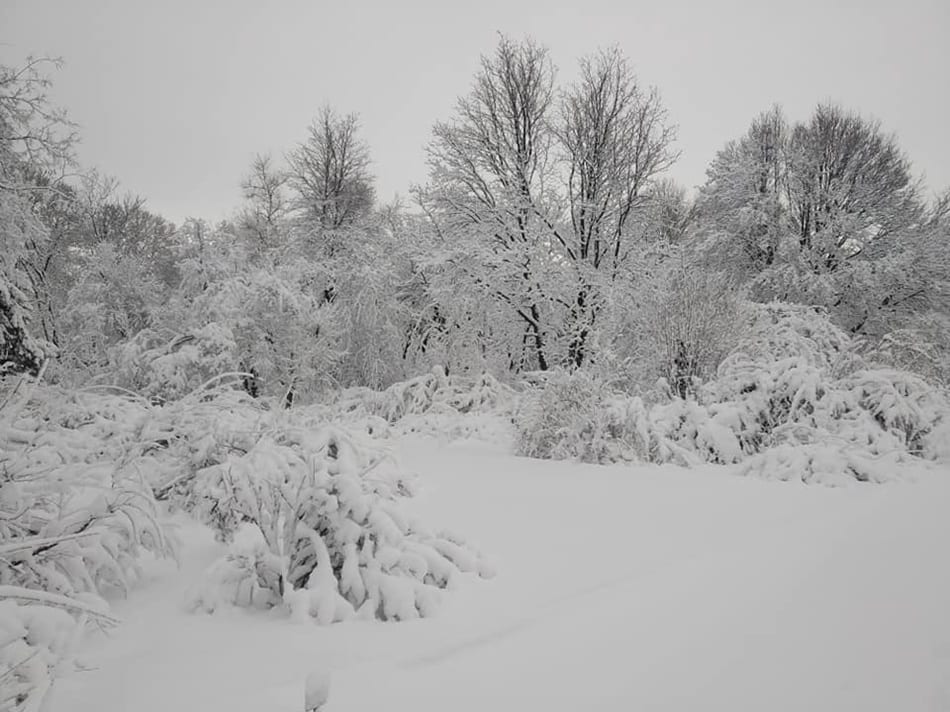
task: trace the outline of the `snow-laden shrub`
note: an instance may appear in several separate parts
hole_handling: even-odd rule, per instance
[[[893,481],[902,458],[896,453],[889,456],[878,457],[854,447],[843,447],[838,442],[798,444],[784,443],[754,455],[744,462],[741,469],[742,474],[770,480],[797,481],[835,486],[849,485],[855,481],[877,483]]]
[[[113,625],[105,597],[128,590],[139,575],[139,555],[173,556],[174,544],[163,524],[156,500],[166,500],[198,515],[234,548],[209,571],[206,585],[193,596],[195,606],[212,609],[222,601],[255,606],[283,605],[295,614],[327,622],[355,615],[401,620],[430,614],[440,594],[461,572],[492,573],[480,556],[452,534],[430,531],[404,515],[399,500],[413,491],[414,482],[372,436],[330,425],[324,408],[271,409],[242,391],[227,387],[198,389],[177,400],[161,403],[108,389],[74,390],[6,383],[0,391],[0,695],[0,710],[38,709],[55,676],[66,667],[86,624]],[[477,394],[457,403],[479,402]]]
[[[925,437],[924,442],[924,450],[927,455],[938,462],[950,462],[950,417],[944,416]]]
[[[103,596],[128,589],[140,574],[138,559],[146,551],[158,556],[173,556],[174,546],[159,519],[155,500],[142,466],[140,430],[149,407],[136,400],[27,385],[7,382],[0,417],[0,682],[6,697],[0,695],[0,709],[38,709],[56,674],[68,665],[71,652],[86,622],[112,624]]]
[[[917,317],[903,328],[893,330],[885,334],[867,349],[867,359],[898,370],[908,370],[921,376],[929,382],[940,385],[945,388],[950,387],[950,315],[934,314]]]
[[[215,256],[192,255],[181,262],[184,284],[167,307],[153,317],[154,324],[186,335],[198,332],[212,324],[223,334],[227,334],[228,348],[234,360],[225,370],[253,373],[252,392],[286,399],[290,402],[310,399],[332,380],[333,368],[340,357],[337,333],[340,327],[334,306],[323,297],[330,285],[324,267],[299,255],[270,255],[265,259],[253,260],[244,250],[235,248],[227,233],[216,236],[222,242],[213,249]]]
[[[312,616],[322,624],[359,616],[401,621],[431,614],[438,602],[438,590],[447,587],[461,571],[487,575],[491,571],[478,555],[453,535],[427,530],[401,513],[399,498],[411,491],[411,484],[384,450],[343,430],[324,424],[295,421],[294,414],[278,413],[262,420],[247,447],[231,447],[223,459],[196,471],[192,497],[199,516],[233,545],[227,556],[210,571],[207,581],[190,597],[193,608],[212,611],[222,602],[263,607],[285,604],[295,616]],[[229,437],[219,430],[217,437]]]
[[[449,378],[441,367],[434,367],[430,372],[408,380],[396,383],[381,391],[377,391],[364,387],[353,388],[345,390],[338,399],[337,408],[344,413],[357,413],[377,416],[393,424],[407,415],[423,413],[441,405],[447,405],[445,396],[450,386]]]
[[[57,675],[65,672],[75,655],[78,639],[90,614],[101,625],[114,622],[103,613],[78,607],[75,599],[62,599],[26,589],[0,586],[0,711],[15,712],[40,709]]]
[[[90,375],[97,375],[109,367],[109,350],[148,326],[150,313],[162,307],[168,290],[155,273],[152,260],[128,253],[113,241],[104,241],[84,249],[80,262],[74,267],[76,279],[65,295],[56,313],[56,330],[61,350],[54,369],[58,382],[83,384]]]
[[[580,370],[572,374],[549,375],[542,387],[527,392],[515,419],[518,433],[517,450],[521,455],[549,459],[574,459],[593,463],[626,462],[673,462],[687,466],[706,461],[733,463],[744,458],[742,445],[733,430],[734,414],[719,408],[707,409],[695,401],[673,397],[667,402],[650,406],[639,397],[617,392],[601,381]]]
[[[755,306],[751,323],[741,339],[724,358],[717,369],[717,380],[721,380],[725,374],[741,370],[744,363],[763,366],[771,362],[794,357],[803,359],[809,364],[836,374],[849,370],[863,363],[858,355],[857,342],[832,323],[825,310],[781,303],[770,303]]]
[[[517,398],[514,389],[500,382],[487,372],[474,379],[466,376],[448,376],[441,367],[435,366],[428,373],[393,385],[381,391],[376,391],[366,388],[352,388],[344,390],[334,404],[325,410],[328,416],[359,428],[367,427],[378,434],[390,426],[389,432],[466,437],[499,434],[495,417],[508,418]]]
[[[728,408],[736,415],[736,433],[742,438],[745,452],[750,453],[787,442],[805,444],[830,440],[876,455],[895,452],[932,457],[925,444],[925,436],[949,416],[947,400],[940,391],[912,373],[872,367],[859,356],[860,345],[831,324],[825,315],[800,308],[771,305],[764,308],[755,330],[720,366],[717,379],[705,385],[700,400],[707,409]]]
[[[285,399],[288,403],[311,400],[335,380],[335,367],[342,355],[339,311],[326,299],[328,274],[322,266],[290,251],[281,255],[279,250],[258,253],[226,231],[218,230],[195,242],[185,239],[177,266],[181,273],[181,284],[163,300],[128,300],[136,318],[115,319],[111,305],[102,316],[89,306],[108,306],[107,292],[99,284],[91,295],[81,293],[70,328],[78,335],[68,354],[68,368],[58,370],[61,383],[73,383],[79,380],[119,386],[159,400],[178,399],[211,378],[227,371],[249,374],[243,385],[251,394]],[[109,320],[110,330],[98,323],[103,318]],[[103,328],[81,328],[86,322]]]
[[[581,461],[600,463],[622,460],[637,460],[645,457],[647,444],[645,434],[639,426],[643,421],[644,408],[639,398],[624,399],[616,397],[605,384],[583,371],[577,371],[572,373],[556,372],[545,377],[543,387],[527,391],[515,418],[518,435],[517,447],[520,453],[530,457],[557,459],[577,459]]]
[[[0,564],[0,584],[22,586],[66,596],[128,589],[138,574],[137,558],[145,550],[161,556],[173,554],[173,542],[163,530],[145,467],[139,435],[149,412],[147,406],[125,398],[84,393],[72,394],[56,389],[37,389],[37,396],[16,413],[0,418],[0,512],[0,537],[5,555]]]
[[[656,361],[652,376],[665,378],[677,395],[684,397],[691,391],[693,380],[710,376],[741,335],[745,319],[743,304],[736,285],[726,276],[699,269],[695,266],[685,265],[672,274],[668,285],[659,293],[650,295],[640,317],[640,330],[645,337],[644,344]]]
[[[451,535],[430,532],[402,515],[399,500],[414,491],[414,479],[402,470],[376,437],[330,424],[327,408],[272,408],[240,391],[227,389],[197,391],[188,397],[150,408],[153,412],[139,435],[146,444],[142,457],[152,462],[150,482],[158,496],[190,511],[216,531],[220,539],[233,542],[233,549],[209,571],[206,582],[190,597],[193,607],[213,611],[221,602],[268,607],[282,604],[301,616],[307,610],[321,622],[332,622],[356,613],[399,620],[431,613],[439,593],[459,572],[490,572],[477,554]]]
[[[169,337],[150,329],[144,329],[128,340],[117,344],[109,352],[111,377],[113,384],[155,400],[165,401],[183,397],[219,374],[234,370],[238,361],[234,336],[227,327],[217,323],[210,323],[185,334]]]
[[[750,314],[743,296],[744,289],[727,273],[712,271],[688,257],[679,247],[651,242],[634,249],[624,278],[626,289],[609,288],[606,308],[597,316],[596,347],[583,365],[618,387],[644,395],[661,378],[680,396],[694,388],[694,383],[713,376],[720,361],[734,347],[744,331]]]
[[[919,377],[909,373],[885,369],[864,369],[842,379],[841,384],[855,401],[846,405],[863,410],[887,433],[911,453],[930,457],[934,455],[930,450],[928,436],[934,429],[936,425],[950,416],[946,401],[936,389]],[[855,442],[860,434],[855,434]]]
[[[674,462],[681,465],[690,466],[704,461],[722,464],[729,464],[741,461],[748,452],[754,452],[758,445],[745,427],[749,418],[737,411],[721,404],[701,405],[698,401],[674,398],[668,403],[657,404],[651,407],[645,417],[646,422],[639,426],[649,434],[649,460],[655,462]]]
[[[525,399],[527,406],[519,416],[520,452],[530,456],[579,459],[596,462],[630,460],[692,464],[699,462],[746,463],[743,471],[768,477],[837,483],[843,480],[878,481],[892,477],[891,464],[917,457],[934,459],[947,456],[938,433],[944,431],[950,418],[950,406],[944,393],[910,372],[871,367],[858,356],[859,346],[818,311],[769,304],[761,308],[749,333],[721,363],[714,379],[696,385],[693,397],[683,398],[668,390],[667,399],[645,406],[639,397],[618,393],[586,374],[549,379]]]

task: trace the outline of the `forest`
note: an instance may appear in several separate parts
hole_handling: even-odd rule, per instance
[[[679,156],[676,119],[617,47],[579,58],[575,81],[564,83],[544,44],[502,36],[432,132],[425,150],[429,179],[390,205],[377,200],[371,153],[357,115],[327,104],[282,155],[258,155],[235,183],[234,215],[214,225],[197,216],[175,225],[113,178],[76,161],[81,130],[49,96],[60,60],[39,56],[0,72],[0,712],[51,709],[52,690],[97,630],[121,628],[112,602],[145,586],[149,562],[182,555],[182,520],[213,530],[222,551],[187,597],[189,611],[211,613],[231,605],[329,624],[352,620],[404,621],[433,615],[460,580],[476,579],[475,596],[499,573],[490,556],[458,533],[423,523],[406,504],[420,489],[420,478],[392,452],[407,437],[493,440],[518,457],[620,466],[730,467],[734,476],[828,487],[878,487],[903,479],[908,468],[940,472],[950,460],[950,189],[933,195],[886,124],[854,108],[823,101],[799,118],[768,106],[718,151],[695,191],[667,175]]]

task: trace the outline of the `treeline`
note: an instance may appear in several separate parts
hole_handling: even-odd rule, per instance
[[[561,85],[546,47],[502,37],[447,120],[435,124],[426,152],[430,178],[403,203],[381,206],[375,198],[369,148],[360,136],[359,118],[326,108],[284,157],[257,156],[241,184],[243,202],[232,219],[213,226],[195,218],[178,227],[148,210],[144,198],[121,194],[116,181],[77,169],[72,151],[76,128],[47,99],[49,60],[0,70],[0,224],[5,248],[0,256],[0,357],[5,372],[40,372],[62,384],[111,383],[160,399],[173,398],[222,373],[238,372],[245,391],[295,402],[344,385],[386,386],[440,364],[451,373],[491,372],[503,378],[536,370],[588,368],[640,389],[663,377],[683,396],[694,381],[710,375],[743,330],[743,303],[781,301],[824,309],[837,325],[898,365],[945,384],[950,373],[950,195],[929,197],[896,139],[875,121],[836,105],[822,104],[803,122],[790,121],[777,106],[755,118],[746,134],[726,144],[709,167],[705,184],[693,196],[666,176],[678,156],[676,128],[657,89],[642,83],[618,48],[582,58],[576,81]]]

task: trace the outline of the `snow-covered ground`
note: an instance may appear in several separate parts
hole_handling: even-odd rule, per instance
[[[831,488],[740,478],[725,468],[605,467],[520,459],[480,444],[439,445],[417,440],[400,444],[401,459],[421,474],[422,491],[409,505],[431,525],[444,525],[464,535],[494,561],[499,574],[491,580],[468,579],[446,594],[438,616],[407,623],[351,622],[325,627],[245,610],[221,610],[211,616],[185,613],[181,604],[186,591],[221,551],[208,530],[186,524],[181,567],[154,564],[148,583],[114,607],[124,625],[88,644],[83,661],[92,668],[57,682],[52,712],[301,712],[308,674],[330,672],[331,689],[326,711],[638,710],[931,712],[950,709],[950,478],[934,472],[911,473],[902,483]]]

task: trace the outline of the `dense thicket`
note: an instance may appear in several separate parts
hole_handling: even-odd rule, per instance
[[[948,377],[950,200],[927,201],[896,138],[879,123],[838,106],[823,103],[804,122],[791,122],[777,106],[754,119],[747,134],[727,144],[714,159],[695,201],[663,175],[676,158],[676,131],[657,90],[642,83],[618,48],[583,57],[575,81],[561,86],[546,47],[502,38],[447,121],[436,122],[427,152],[431,175],[409,204],[378,205],[358,117],[324,108],[285,160],[258,155],[240,185],[244,202],[232,219],[213,226],[194,218],[176,227],[148,210],[142,197],[120,194],[116,181],[93,172],[65,181],[74,127],[45,100],[44,62],[4,71],[0,143],[3,175],[0,196],[5,244],[0,292],[0,352],[7,371],[34,373],[48,360],[47,378],[63,383],[109,383],[167,400],[222,372],[245,372],[244,388],[253,395],[305,401],[346,386],[384,387],[442,364],[450,373],[491,373],[505,380],[531,370],[607,368],[639,388],[664,375],[680,390],[685,377],[707,376],[723,353],[737,300],[821,305],[836,324],[903,367],[943,384]]]

